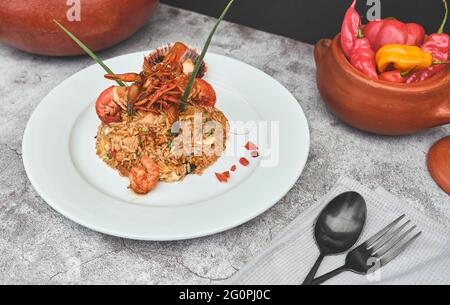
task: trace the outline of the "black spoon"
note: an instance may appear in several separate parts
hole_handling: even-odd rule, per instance
[[[347,192],[338,196],[327,205],[318,217],[315,227],[315,239],[320,251],[320,255],[304,282],[303,285],[311,285],[318,270],[325,256],[342,253],[350,249],[358,240],[361,234],[365,224],[367,212],[367,208],[364,198],[359,194],[355,192]]]

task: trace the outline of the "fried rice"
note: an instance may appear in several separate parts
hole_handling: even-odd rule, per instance
[[[189,174],[201,175],[208,167],[215,163],[225,150],[229,127],[228,120],[219,109],[195,105],[186,107],[185,111],[181,112],[178,123],[171,124],[166,113],[157,114],[137,111],[131,118],[124,113],[121,122],[108,124],[102,123],[99,127],[96,139],[96,153],[104,162],[117,171],[123,176],[127,177],[132,168],[140,165],[141,156],[148,156],[158,164],[160,171],[160,181],[167,182],[174,182],[181,181]]]

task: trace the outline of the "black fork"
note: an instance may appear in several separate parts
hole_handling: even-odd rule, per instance
[[[415,234],[412,232],[418,227],[414,226],[407,228],[411,221],[409,220],[398,226],[405,217],[405,215],[403,215],[364,243],[347,254],[345,265],[329,273],[315,279],[312,284],[319,285],[338,275],[343,272],[352,272],[363,275],[369,274],[386,265],[398,256],[422,234],[422,232]]]

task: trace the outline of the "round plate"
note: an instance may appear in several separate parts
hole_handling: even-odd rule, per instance
[[[95,136],[100,123],[95,113],[95,101],[100,92],[112,84],[103,78],[104,71],[96,65],[89,67],[67,79],[48,94],[36,109],[27,125],[23,141],[23,160],[28,177],[40,196],[57,211],[68,218],[91,229],[107,234],[126,238],[144,240],[179,240],[200,237],[227,230],[253,219],[271,207],[289,191],[298,179],[306,163],[309,151],[309,130],[306,118],[298,102],[283,86],[266,74],[244,63],[217,54],[208,54],[206,59],[210,70],[206,78],[216,88],[218,99],[217,108],[223,111],[230,121],[232,133],[227,143],[227,152],[201,176],[189,176],[182,182],[171,184],[159,183],[156,189],[146,196],[138,196],[127,188],[129,181],[103,163],[95,154]],[[118,73],[141,70],[143,56],[149,52],[138,52],[105,61],[110,68]],[[238,164],[238,169],[227,184],[218,183],[214,173],[228,171],[233,164]],[[249,140],[258,144],[263,155],[259,158],[251,158],[243,146]],[[245,156],[251,161],[250,167],[239,166],[239,158]]]
[[[450,137],[446,137],[433,145],[429,152],[428,157],[428,167],[431,174],[433,178],[442,189],[450,195]]]

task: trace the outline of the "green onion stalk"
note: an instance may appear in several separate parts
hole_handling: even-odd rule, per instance
[[[200,56],[197,60],[194,69],[186,86],[184,94],[182,98],[182,102],[179,106],[179,110],[182,112],[185,108],[185,106],[188,102],[189,97],[191,93],[195,80],[200,70],[203,61],[212,40],[212,39],[220,24],[225,17],[232,5],[235,0],[230,0],[212,30],[203,48],[202,52]]]
[[[85,52],[95,61],[109,74],[114,74],[112,70],[91,50],[64,26],[56,20],[54,18],[53,22],[57,24],[77,45]],[[125,86],[124,82],[119,81],[115,81],[117,82],[119,86]]]

